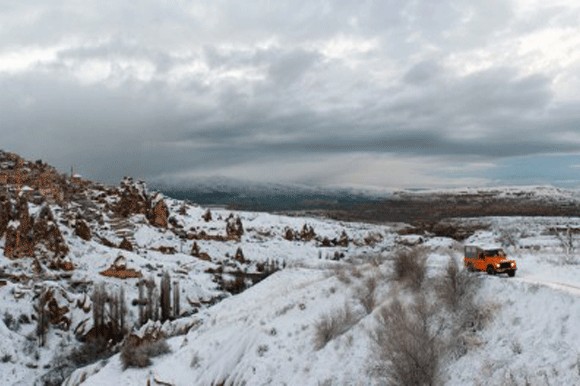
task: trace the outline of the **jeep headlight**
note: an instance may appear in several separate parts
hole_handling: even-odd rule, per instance
[[[500,268],[500,264],[498,264],[500,263],[496,264],[496,268]]]
[[[511,267],[515,267],[515,263],[513,261],[511,264]]]

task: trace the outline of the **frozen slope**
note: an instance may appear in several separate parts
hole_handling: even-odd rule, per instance
[[[368,315],[361,308],[356,289],[376,267],[364,263],[355,270],[336,268],[346,263],[325,263],[285,269],[243,293],[225,300],[198,316],[201,326],[185,336],[171,339],[172,353],[155,359],[152,368],[122,370],[118,357],[114,357],[103,369],[90,377],[82,385],[99,385],[117,382],[124,384],[144,384],[149,379],[154,385],[154,379],[174,385],[205,385],[216,384],[237,385],[360,385],[381,384],[373,378],[369,367],[374,359],[374,347],[368,333],[374,324],[375,312]],[[520,385],[580,385],[580,296],[576,290],[580,285],[580,265],[565,266],[544,260],[544,255],[525,252],[519,255],[520,269],[516,278],[475,274],[482,285],[476,299],[482,306],[493,309],[493,317],[485,329],[476,335],[476,341],[465,356],[455,359],[448,359],[441,366],[441,382],[451,385]],[[316,348],[316,324],[329,314],[347,306],[357,315],[345,332],[320,349]],[[428,266],[431,279],[441,274],[449,256],[447,248],[434,248],[430,254]],[[389,279],[390,262],[386,261],[382,266],[381,300],[388,302],[393,285]],[[79,379],[84,372],[80,369],[71,380]],[[346,271],[348,277],[346,283],[343,276]]]

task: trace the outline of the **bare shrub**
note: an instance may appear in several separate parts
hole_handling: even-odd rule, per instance
[[[375,275],[371,275],[365,279],[361,285],[355,288],[355,295],[365,310],[367,314],[372,313],[376,306],[377,302],[377,295],[376,293],[378,285],[378,277]]]
[[[469,274],[466,270],[460,269],[458,264],[455,258],[451,257],[448,262],[444,274],[436,284],[436,292],[440,301],[452,311],[456,311],[461,306],[465,307],[467,305],[472,305],[474,295],[477,290],[478,282],[474,276]]]
[[[570,227],[568,226],[565,230],[561,229],[553,228],[552,231],[557,238],[563,251],[567,255],[572,255],[575,250],[575,240],[574,233]]]
[[[357,321],[356,317],[349,306],[345,305],[343,308],[337,309],[328,314],[324,315],[321,320],[316,323],[315,328],[314,346],[317,351],[323,348],[332,340],[343,334],[351,328]]]
[[[467,308],[463,315],[462,319],[463,321],[463,328],[466,328],[473,333],[481,331],[485,328],[492,319],[498,307],[497,304],[486,302],[482,304],[474,305],[468,312]]]
[[[455,259],[451,258],[443,275],[435,284],[436,293],[438,299],[451,313],[453,319],[449,321],[447,347],[448,353],[453,357],[458,358],[466,354],[472,347],[481,344],[476,334],[484,328],[494,315],[495,308],[494,304],[485,301],[477,302],[475,296],[479,289],[480,282],[477,277],[464,270],[460,270]]]
[[[442,324],[435,318],[433,310],[422,295],[416,295],[414,303],[404,306],[397,298],[387,306],[382,307],[378,313],[377,324],[371,335],[378,348],[375,352],[376,357],[372,372],[388,384],[407,385],[430,385],[437,384],[441,349],[441,340],[439,336]]]
[[[2,318],[4,323],[8,329],[12,331],[17,332],[20,330],[20,323],[18,319],[14,318],[14,316],[7,311],[5,311]]]
[[[342,265],[337,265],[332,268],[332,274],[341,282],[345,284],[350,284],[352,281],[351,275],[351,271],[348,266]]]
[[[165,339],[161,339],[152,341],[139,341],[130,339],[125,342],[122,349],[120,357],[123,365],[123,369],[127,369],[129,367],[143,368],[151,365],[151,358],[168,353],[170,349]]]
[[[516,340],[516,341],[511,342],[511,343],[510,347],[513,353],[517,355],[521,354],[523,352],[523,348],[520,342]]]
[[[257,352],[259,357],[263,357],[269,350],[269,349],[268,345],[259,345],[257,349]]]
[[[360,269],[357,267],[353,265],[351,268],[350,273],[352,277],[359,278],[359,279],[362,278],[363,275]]]
[[[202,359],[199,354],[200,353],[195,352],[192,357],[192,359],[190,363],[190,367],[193,368],[199,368],[201,364]]]
[[[53,386],[61,385],[64,381],[75,369],[86,366],[97,361],[102,360],[113,354],[113,350],[108,345],[105,339],[99,337],[90,342],[86,342],[80,346],[69,351],[64,351],[65,343],[61,341],[61,354],[56,356],[52,362],[51,370],[49,371],[40,378],[41,384],[47,386]]]
[[[516,230],[512,228],[503,228],[499,230],[499,235],[498,240],[501,244],[502,246],[507,247],[513,247],[515,250],[519,245],[518,238],[516,234]]]
[[[556,228],[556,227],[549,229],[550,234],[555,235],[559,243],[563,253],[559,256],[559,259],[555,262],[564,265],[571,265],[580,264],[580,259],[576,251],[576,243],[577,245],[576,235],[579,231],[579,229],[568,226],[566,228],[560,227]]]
[[[410,249],[400,249],[394,256],[394,279],[405,284],[415,290],[420,289],[424,281],[426,274],[426,263],[427,257],[425,248],[417,247]]]

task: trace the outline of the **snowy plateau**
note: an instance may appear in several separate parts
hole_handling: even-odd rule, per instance
[[[368,385],[405,384],[468,385],[580,385],[580,219],[575,217],[490,217],[450,219],[447,225],[471,230],[465,238],[442,237],[403,223],[342,222],[319,217],[302,217],[204,207],[149,192],[144,185],[127,180],[117,189],[79,180],[74,194],[50,200],[34,200],[31,187],[6,198],[13,208],[24,205],[31,219],[40,218],[48,206],[50,222],[57,227],[67,248],[57,265],[52,259],[53,250],[36,241],[31,256],[6,257],[9,242],[23,225],[19,218],[11,219],[0,242],[0,385]],[[515,277],[467,272],[463,268],[463,245],[491,245],[501,246],[519,266]],[[120,339],[99,340],[98,318],[94,316],[99,288],[110,296],[123,293],[125,335]],[[168,276],[172,287],[170,317],[157,314],[143,321],[144,306],[141,282],[148,281],[161,291],[163,278]],[[146,200],[146,209],[123,201],[127,190]],[[164,342],[159,352],[143,353],[138,346]],[[168,223],[154,217],[162,200]],[[135,364],[126,356],[150,355],[144,363]],[[111,297],[104,305],[105,319],[113,316]],[[79,230],[81,219],[88,228],[88,236]],[[51,299],[44,304],[40,301],[49,292]],[[41,326],[41,314],[51,319]],[[103,326],[110,329],[113,318]]]

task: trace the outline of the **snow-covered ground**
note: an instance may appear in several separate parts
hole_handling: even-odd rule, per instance
[[[378,266],[361,261],[351,264],[344,262],[320,262],[315,259],[285,269],[241,294],[227,299],[195,316],[201,323],[186,335],[170,339],[171,353],[155,358],[151,368],[123,370],[118,356],[113,357],[107,365],[84,381],[82,385],[125,384],[141,384],[156,380],[175,385],[203,385],[216,384],[241,385],[358,385],[381,384],[373,377],[370,367],[375,359],[373,342],[369,335],[375,322],[377,309],[368,314],[361,308],[358,289],[371,274],[382,271],[381,300],[388,304],[393,285],[389,278],[390,263],[388,259]],[[531,219],[495,218],[488,220],[494,225],[490,231],[478,232],[464,243],[497,243],[501,232],[512,225],[526,223],[526,237],[519,239],[525,246],[536,245],[540,248],[505,247],[508,253],[518,261],[519,269],[515,278],[474,273],[481,285],[475,301],[493,310],[491,321],[476,336],[476,343],[460,358],[441,363],[440,382],[451,385],[580,385],[580,265],[561,265],[561,249],[556,240],[541,234],[547,226],[577,223],[577,219]],[[350,327],[323,347],[317,347],[316,325],[328,315],[332,315],[348,306],[356,316]],[[429,239],[428,268],[430,277],[441,275],[450,257],[460,261],[461,255],[448,239]],[[80,370],[72,376],[68,384],[79,384],[86,371]]]
[[[152,226],[141,216],[132,216],[128,225],[134,245],[134,252],[107,247],[94,240],[85,241],[76,236],[64,225],[59,225],[70,249],[69,256],[76,267],[70,277],[48,273],[40,277],[31,274],[32,261],[0,259],[0,269],[13,276],[29,274],[30,280],[9,280],[0,289],[0,313],[20,318],[19,329],[0,320],[0,384],[31,385],[51,369],[58,355],[79,344],[74,337],[74,330],[83,323],[90,327],[91,315],[76,304],[91,303],[86,298],[95,283],[104,282],[109,290],[124,287],[128,303],[137,297],[137,279],[123,280],[99,275],[122,253],[128,266],[158,280],[164,270],[180,283],[183,317],[174,323],[193,327],[185,334],[168,338],[171,353],[152,358],[153,364],[145,369],[123,368],[119,355],[78,370],[67,381],[67,385],[154,384],[159,381],[174,385],[336,385],[361,385],[380,384],[371,371],[377,353],[371,336],[381,304],[388,304],[399,285],[392,280],[392,255],[401,243],[422,243],[427,250],[428,278],[435,279],[443,273],[450,258],[461,262],[462,246],[468,244],[501,244],[518,263],[516,278],[474,274],[481,285],[475,299],[493,310],[492,319],[476,336],[476,343],[460,358],[448,358],[441,365],[440,382],[451,385],[516,384],[580,385],[580,259],[574,250],[565,251],[564,229],[576,229],[579,218],[517,218],[459,219],[458,222],[484,222],[490,226],[461,243],[448,238],[419,235],[397,236],[398,225],[375,225],[247,212],[234,212],[241,219],[245,232],[239,241],[191,240]],[[209,270],[230,263],[238,248],[242,248],[246,263],[239,269],[254,269],[257,263],[276,261],[286,267],[241,293],[232,297],[218,286]],[[60,302],[70,306],[71,329],[67,331],[50,328],[45,347],[37,348],[32,317],[35,291],[40,286],[53,286]],[[192,204],[182,211],[183,202],[167,199],[171,214],[182,229],[224,236],[229,210],[212,209],[212,221],[201,219],[207,209]],[[345,329],[322,345],[317,332],[320,321],[349,310]],[[377,304],[369,311],[362,300],[367,280],[377,278]],[[286,240],[287,229],[299,233],[305,224],[311,225],[319,239],[310,241]],[[122,240],[118,233],[106,220],[97,230],[101,236],[117,244]],[[349,238],[348,246],[323,246],[322,239],[339,239],[344,232]],[[210,262],[189,255],[194,243],[212,258]],[[129,306],[129,321],[136,321],[136,308]],[[572,234],[573,245],[580,249],[580,235]],[[173,248],[175,253],[161,253],[162,248]],[[212,300],[224,299],[210,306]]]

